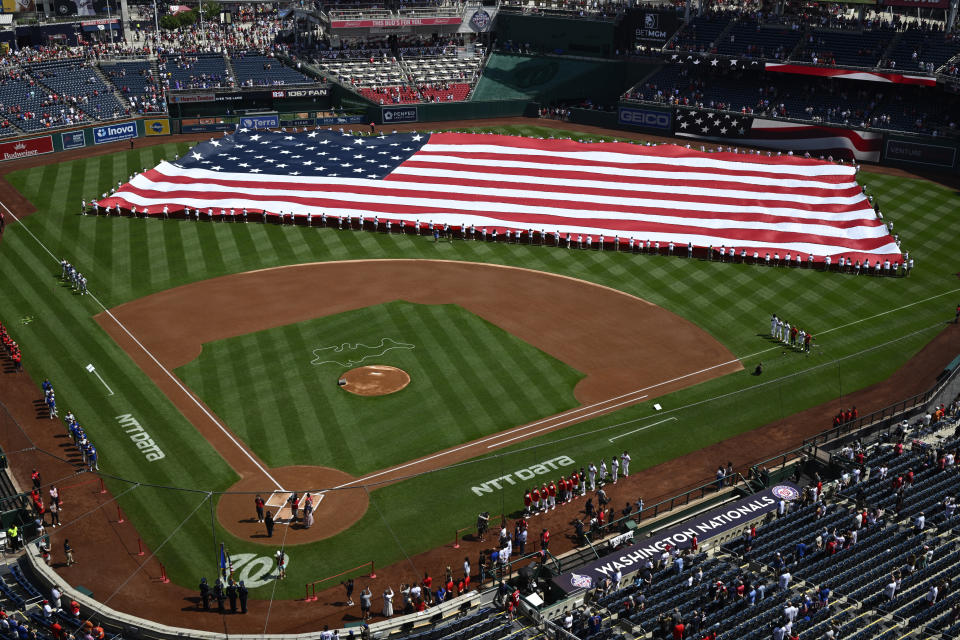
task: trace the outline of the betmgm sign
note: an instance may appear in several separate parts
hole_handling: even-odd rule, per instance
[[[656,130],[667,133],[670,132],[672,125],[672,119],[670,110],[659,110],[646,108],[620,107],[618,110],[618,123],[625,126]]]

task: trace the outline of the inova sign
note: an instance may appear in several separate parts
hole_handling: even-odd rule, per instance
[[[94,128],[94,140],[96,144],[108,143],[137,137],[137,129],[135,121],[120,124]]]

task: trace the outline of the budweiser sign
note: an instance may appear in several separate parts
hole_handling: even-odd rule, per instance
[[[51,135],[42,137],[4,143],[0,144],[0,161],[4,161],[13,160],[38,155],[50,153],[54,151],[53,144]]]

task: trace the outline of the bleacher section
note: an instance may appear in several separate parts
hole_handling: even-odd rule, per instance
[[[95,67],[87,65],[79,59],[66,59],[30,64],[26,69],[33,78],[55,94],[66,99],[67,104],[80,110],[92,118],[99,120],[107,120],[119,118],[127,114],[127,109],[114,95],[113,88],[105,83],[100,77]]]
[[[277,59],[252,52],[231,55],[231,62],[237,83],[241,86],[271,86],[314,82],[311,78],[294,69],[287,66]]]
[[[873,68],[878,65],[884,52],[888,47],[893,37],[893,33],[886,31],[873,32],[867,31],[862,32],[815,30],[804,36],[803,43],[793,59],[801,61],[836,66],[845,66]]]
[[[954,56],[960,54],[960,37],[956,37],[952,34],[946,35],[941,32],[931,32],[916,30],[903,32],[882,66],[903,71],[920,71],[933,72]]]
[[[74,108],[72,114],[70,106],[62,96],[52,98],[49,91],[18,69],[0,80],[0,111],[5,119],[20,129],[27,132],[38,131],[58,126],[73,124],[87,120],[86,115]],[[3,127],[4,134],[11,134],[11,127]]]
[[[100,67],[101,71],[108,80],[124,98],[131,102],[131,107],[136,111],[142,113],[149,111],[166,111],[166,104],[163,98],[163,92],[153,74],[151,61],[147,60],[101,62]]]
[[[718,54],[760,59],[784,60],[790,55],[800,40],[802,32],[785,27],[775,26],[771,27],[761,26],[754,22],[748,21],[737,21],[730,29],[728,33],[717,45]]]
[[[725,14],[712,15],[693,17],[689,23],[682,27],[674,39],[672,49],[691,52],[716,53],[720,35],[726,30],[730,23],[731,17]]]
[[[712,557],[703,552],[687,556],[681,572],[669,561],[661,565],[652,561],[621,589],[588,600],[590,609],[604,622],[599,634],[587,608],[574,613],[571,631],[580,638],[609,637],[616,630],[606,621],[615,620],[632,623],[634,634],[652,632],[654,638],[670,638],[679,619],[685,626],[684,637],[701,638],[708,631],[716,631],[719,637],[743,640],[766,640],[777,626],[805,638],[832,638],[895,640],[923,627],[923,634],[909,637],[955,636],[960,630],[960,591],[953,583],[960,567],[960,541],[956,536],[960,521],[952,509],[948,520],[943,499],[960,494],[958,466],[939,463],[960,446],[960,438],[941,443],[937,452],[922,444],[897,456],[891,443],[878,446],[864,461],[871,477],[858,484],[842,476],[835,494],[820,502],[805,499],[784,516],[757,527],[755,539],[747,531]],[[892,479],[905,476],[912,469],[913,483],[906,483],[899,511]],[[571,617],[564,611],[553,623],[570,628]],[[915,519],[921,511],[927,516],[922,531]],[[880,467],[889,468],[885,478],[880,478]]]
[[[960,118],[957,97],[941,93],[938,100],[929,100],[930,88],[905,85],[882,85],[872,82],[841,80],[830,80],[785,74],[765,73],[750,69],[736,70],[699,66],[668,64],[625,94],[624,99],[727,110],[770,117],[922,133],[952,130]]]
[[[478,79],[482,56],[459,57],[454,54],[448,55],[405,59],[399,61],[393,58],[374,58],[367,60],[320,60],[321,68],[342,83],[352,88],[375,103],[384,105],[405,103],[461,101],[467,99],[474,84]]]
[[[160,75],[168,79],[170,89],[188,89],[225,87],[230,86],[227,76],[226,62],[222,54],[194,54],[187,56],[171,56],[159,64]]]

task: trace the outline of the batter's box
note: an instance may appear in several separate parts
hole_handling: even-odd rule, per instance
[[[274,491],[268,498],[265,503],[267,509],[273,510],[275,523],[280,524],[290,524],[292,517],[292,509],[289,501],[294,493],[287,491]],[[310,493],[313,500],[313,507],[315,511],[324,497],[324,492]],[[302,520],[302,510],[306,494],[301,495],[299,516]]]

